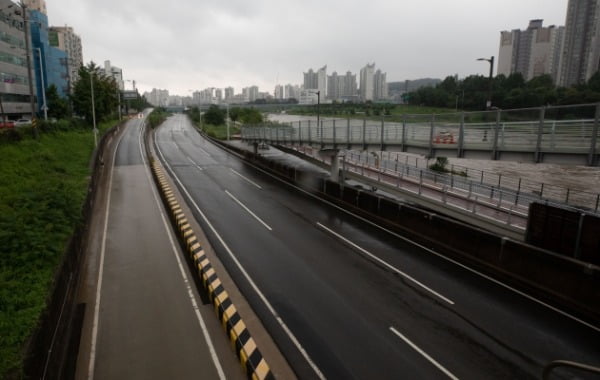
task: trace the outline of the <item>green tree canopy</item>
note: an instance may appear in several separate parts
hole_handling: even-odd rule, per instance
[[[63,119],[67,118],[71,116],[71,112],[68,100],[60,97],[56,86],[53,84],[48,87],[46,91],[46,102],[48,109],[47,113],[49,117],[52,117],[58,119]]]
[[[93,90],[96,121],[100,121],[108,119],[111,115],[117,113],[118,99],[118,87],[114,79],[107,77],[94,62],[90,62],[87,66],[82,66],[79,71],[79,79],[75,84],[72,97],[73,109],[76,114],[84,117],[88,123],[92,123],[92,84]]]

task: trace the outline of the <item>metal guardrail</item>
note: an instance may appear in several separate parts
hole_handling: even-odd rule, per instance
[[[242,128],[242,139],[284,142],[291,141],[301,144],[328,146],[333,147],[350,146],[375,147],[385,151],[387,146],[394,146],[405,152],[409,148],[417,148],[429,151],[431,157],[436,150],[456,151],[456,157],[464,157],[466,150],[489,151],[492,159],[498,159],[501,152],[533,153],[534,162],[541,162],[544,154],[553,153],[581,155],[585,157],[588,165],[597,165],[600,152],[600,140],[599,135],[600,103],[571,106],[544,107],[530,109],[502,110],[425,115],[403,115],[399,117],[382,117],[378,120],[366,118],[360,119],[320,119],[318,124],[312,120],[307,120],[281,124],[276,126],[270,125],[249,126]]]
[[[546,380],[550,379],[550,376],[553,370],[560,367],[567,367],[583,371],[600,375],[600,367],[585,364],[572,361],[562,360],[555,360],[550,363],[544,367],[542,375],[542,379]]]
[[[456,187],[463,190],[470,189],[478,193],[499,197],[505,196],[514,200],[515,205],[520,205],[527,207],[532,201],[544,201],[596,213],[600,213],[600,193],[587,192],[533,181],[528,179],[512,177],[457,165],[449,165],[449,173],[439,173],[429,169],[431,160],[415,157],[404,156],[401,161],[401,153],[387,152],[376,155],[357,151],[346,151],[347,159],[374,166],[378,166],[390,171],[400,173],[404,172],[408,176],[412,174],[413,178],[417,178],[415,174],[420,170],[425,170],[426,177],[433,178],[434,183],[447,183],[451,187]]]

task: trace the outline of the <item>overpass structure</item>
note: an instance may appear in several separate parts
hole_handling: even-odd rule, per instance
[[[600,141],[599,137],[600,103],[580,105],[477,112],[419,115],[403,115],[397,119],[389,117],[353,119],[320,118],[287,123],[271,123],[242,127],[242,140],[303,146],[317,146],[323,149],[356,149],[372,151],[396,151],[423,154],[429,157],[441,156],[465,158],[573,164],[596,166],[600,163]]]

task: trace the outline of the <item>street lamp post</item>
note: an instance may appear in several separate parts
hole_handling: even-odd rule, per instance
[[[488,94],[488,98],[486,102],[486,109],[490,109],[492,105],[492,92],[493,76],[494,60],[494,56],[490,56],[492,57],[490,59],[484,58],[478,58],[477,61],[487,61],[490,63],[489,82]]]
[[[230,131],[229,114],[229,103],[226,103],[226,121],[227,137],[227,141],[231,140],[230,139]]]
[[[320,123],[320,90],[317,91],[308,91],[311,92],[309,93],[316,94],[318,99],[317,108],[317,127],[319,128],[318,130],[321,135],[321,142],[323,139],[322,133],[323,133],[321,124]]]
[[[94,139],[95,147],[97,147],[97,137],[98,131],[96,127],[95,103],[94,94],[93,73],[91,69],[90,72],[90,77],[91,95],[92,109],[93,127]]]
[[[46,99],[44,73],[43,75],[42,57],[41,48],[34,48],[38,53],[40,72],[41,87],[42,93],[42,103],[43,101],[42,109],[44,113],[44,120],[47,121],[48,119],[47,111],[48,109]]]

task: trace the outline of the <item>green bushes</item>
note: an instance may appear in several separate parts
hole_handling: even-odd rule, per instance
[[[155,128],[164,122],[169,115],[169,114],[164,108],[159,107],[155,109],[149,114],[148,118],[148,122],[149,126],[153,129]]]
[[[86,196],[89,177],[89,160],[94,147],[94,139],[90,127],[73,127],[61,122],[53,124],[52,128],[40,128],[40,139],[32,140],[30,131],[18,129],[10,133],[20,138],[16,140],[0,139],[0,378],[22,377],[22,357],[25,343],[35,328],[42,313],[57,266],[60,262],[67,243],[76,225],[82,223],[81,208]],[[102,131],[107,129],[115,123],[105,123],[98,128]]]

